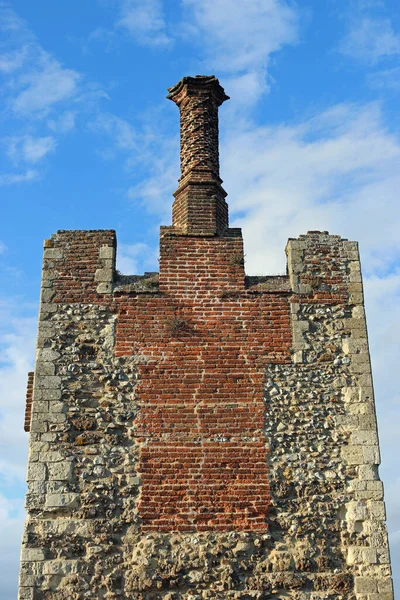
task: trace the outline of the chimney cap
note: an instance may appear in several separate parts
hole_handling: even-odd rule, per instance
[[[218,102],[220,106],[224,101],[229,99],[224,90],[220,84],[218,79],[213,75],[205,76],[207,75],[196,75],[195,77],[187,76],[183,77],[179,82],[170,88],[167,88],[169,93],[166,98],[174,101],[176,97],[182,90],[185,86],[189,86],[193,89],[200,88],[209,88]]]

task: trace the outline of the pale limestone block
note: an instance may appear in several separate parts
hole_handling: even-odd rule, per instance
[[[363,562],[362,557],[362,553],[363,547],[351,546],[347,549],[347,564],[350,565],[357,564],[361,562]]]
[[[344,398],[345,402],[354,403],[362,402],[361,401],[361,389],[358,387],[353,386],[355,387],[344,387],[343,390]]]
[[[390,564],[390,557],[388,545],[383,547],[377,548],[377,552],[379,564]]]
[[[42,303],[51,303],[55,296],[55,293],[53,289],[51,288],[43,288],[41,292],[41,299]]]
[[[34,433],[44,433],[48,431],[48,424],[47,420],[40,420],[37,418],[33,418],[36,417],[44,413],[36,413],[32,415],[32,418],[30,426],[30,430],[31,434]]]
[[[379,447],[375,446],[363,446],[362,448],[363,452],[364,462],[368,464],[374,464],[379,465],[380,463],[380,456]]]
[[[59,248],[45,248],[44,251],[44,259],[59,259],[63,258],[63,253],[61,249]]]
[[[349,464],[355,465],[359,464],[363,464],[365,462],[363,454],[364,447],[360,446],[347,445],[341,448],[341,453],[343,460]]]
[[[387,578],[381,578],[377,580],[378,582],[378,591],[380,592],[387,593],[391,593],[393,590],[393,586],[392,581],[390,577],[385,577]]]
[[[357,499],[362,500],[382,500],[383,498],[383,493],[378,491],[370,490],[366,490],[362,491],[357,491],[355,494]]]
[[[304,358],[303,351],[297,351],[293,353],[293,362],[297,364],[299,363],[303,363],[304,362]]]
[[[373,517],[377,518],[376,519],[384,521],[386,519],[385,506],[384,502],[382,501],[371,501],[368,503],[368,507]]]
[[[99,283],[97,287],[97,293],[102,294],[111,294],[113,290],[113,284],[109,282],[101,282],[103,283]]]
[[[44,389],[40,390],[40,395],[41,399],[50,401],[53,400],[59,400],[61,397],[61,389],[57,388],[53,388],[55,389]],[[35,398],[36,400],[36,395],[37,393],[35,389],[35,391]]]
[[[378,481],[367,481],[366,484],[366,489],[369,490],[378,491],[383,492],[383,485],[382,481],[376,480]]]
[[[45,481],[46,477],[46,468],[44,464],[39,462],[35,463],[31,463],[28,465],[27,474],[27,481],[31,481],[33,480],[40,481]]]
[[[53,442],[55,441],[57,436],[56,435],[55,433],[45,433],[41,435],[41,440],[44,442]]]
[[[98,282],[111,282],[113,278],[113,270],[108,268],[103,268],[105,269],[97,269],[95,273],[95,281]]]
[[[359,415],[351,415],[347,414],[345,415],[339,415],[335,417],[335,421],[336,427],[342,430],[347,431],[353,431],[359,427]]]
[[[56,389],[61,387],[61,378],[58,376],[42,376],[35,378],[35,386],[39,389]]]
[[[352,283],[361,283],[362,281],[361,275],[360,271],[350,271],[349,277],[349,281]]]
[[[18,600],[34,600],[34,598],[35,588],[31,587],[26,587],[20,586],[18,593]]]
[[[377,564],[378,562],[377,550],[375,548],[363,547],[361,551],[362,561],[360,562],[364,562],[367,564]]]
[[[351,282],[348,286],[349,293],[356,293],[364,295],[363,294],[363,288],[362,283],[358,283]]]
[[[21,561],[40,561],[45,560],[45,556],[43,550],[39,548],[29,548],[23,547],[21,551]]]
[[[30,574],[22,573],[20,574],[19,583],[20,587],[30,587],[35,585],[37,580],[35,576],[36,575]]]
[[[34,406],[34,412],[39,413],[47,413],[49,409],[49,403],[48,401],[38,400],[35,399]]]
[[[64,461],[62,462],[52,463],[48,465],[49,480],[58,481],[71,481],[73,474],[73,466],[71,461]]]
[[[349,303],[352,304],[363,304],[364,300],[363,294],[361,293],[356,293],[354,292],[349,294]]]
[[[380,592],[375,594],[376,593],[371,594],[368,596],[368,600],[394,600],[394,596],[393,596],[392,592]]]
[[[49,412],[52,413],[63,413],[65,408],[65,406],[63,403],[56,400],[50,400],[48,404],[49,404]]]
[[[364,352],[368,354],[368,345],[366,339],[355,339],[352,337],[348,337],[343,339],[343,350],[345,354],[355,354],[360,352]]]
[[[358,475],[359,479],[368,480],[376,480],[378,479],[378,475],[376,467],[372,465],[360,465],[358,468]]]
[[[368,374],[363,374],[358,376],[358,381],[361,388],[372,388],[372,377],[370,373]]]
[[[376,431],[372,430],[358,430],[353,432],[351,435],[351,443],[355,445],[361,445],[372,446],[378,444],[378,437]]]
[[[55,367],[54,363],[50,362],[45,362],[39,361],[36,363],[35,374],[37,376],[51,376],[55,374]]]
[[[57,451],[51,451],[49,452],[41,453],[41,459],[49,463],[52,462],[57,462],[65,460],[64,456],[59,452]]]
[[[377,581],[369,577],[355,577],[355,591],[358,593],[372,593],[378,591]]]
[[[45,505],[49,508],[72,508],[78,504],[79,494],[73,493],[50,493],[46,495],[46,500]]]
[[[359,502],[349,502],[346,506],[346,520],[358,521],[362,521],[366,519],[367,515],[367,508],[365,503]]]
[[[56,560],[46,561],[43,565],[43,575],[65,575],[71,573],[77,573],[79,569],[79,561],[69,559],[71,560]]]
[[[55,360],[60,357],[60,353],[59,352],[49,348],[42,348],[38,350],[37,355],[37,361],[45,361],[50,362]]]
[[[99,257],[102,259],[113,259],[115,255],[115,251],[114,247],[104,246],[102,246],[99,251]]]
[[[363,430],[376,430],[376,419],[374,414],[369,414],[371,415],[364,415],[359,417],[359,428]]]

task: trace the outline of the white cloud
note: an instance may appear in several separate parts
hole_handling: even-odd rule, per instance
[[[17,113],[28,114],[38,112],[46,113],[56,104],[69,99],[77,93],[80,76],[76,71],[64,68],[58,61],[42,50],[37,66],[33,67],[30,71],[21,75],[17,83],[19,90],[12,102],[13,110]]]
[[[76,113],[70,110],[69,110],[62,113],[57,117],[49,120],[47,123],[49,129],[56,133],[67,133],[75,128],[76,117]]]
[[[17,590],[19,566],[20,547],[25,516],[25,512],[23,506],[23,500],[20,498],[7,498],[0,493],[0,588],[2,592],[2,600],[14,600],[17,596]]]
[[[351,20],[349,30],[341,42],[339,48],[340,52],[349,57],[371,64],[375,64],[382,59],[400,54],[400,33],[394,31],[390,18],[378,17],[373,18],[368,16],[358,17]]]
[[[339,105],[309,120],[289,126],[236,126],[232,120],[225,128],[228,134],[223,142],[221,154],[222,164],[221,172],[224,179],[232,215],[237,210],[242,217],[234,221],[234,225],[243,225],[248,256],[248,267],[253,272],[282,272],[286,266],[283,249],[287,239],[310,229],[330,230],[360,241],[363,252],[372,268],[378,267],[399,251],[397,230],[400,225],[400,207],[397,200],[400,181],[397,165],[400,158],[400,144],[383,126],[379,106]],[[268,240],[268,256],[264,252],[265,240]]]
[[[4,324],[0,336],[0,457],[0,475],[3,481],[11,483],[15,482],[20,485],[25,481],[26,461],[27,437],[23,429],[27,373],[32,369],[34,353],[37,322],[35,318],[18,318],[11,308],[3,305],[0,309],[2,322],[7,324],[6,331]]]
[[[144,243],[136,243],[134,244],[119,244],[117,256],[117,268],[124,274],[130,275],[137,274],[141,274],[145,271],[158,271],[158,249],[150,246]]]
[[[183,0],[183,4],[187,11],[187,17],[184,25],[188,38],[196,40],[205,50],[204,67],[213,72],[224,72],[226,77],[222,78],[228,90],[240,89],[238,96],[243,103],[253,103],[268,89],[267,72],[272,54],[278,51],[286,44],[294,44],[298,38],[298,14],[292,6],[282,0],[246,0],[246,2],[232,2],[232,0]]]
[[[29,163],[35,163],[44,158],[47,154],[55,149],[56,145],[55,139],[51,136],[41,137],[34,137],[30,135],[10,137],[5,140],[8,147],[7,152],[8,156],[16,163],[23,161]]]
[[[171,39],[166,33],[166,24],[164,18],[162,0],[122,0],[120,4],[120,16],[116,23],[116,27],[124,29],[141,44],[151,46],[165,46],[171,43]]]
[[[100,113],[95,120],[90,123],[90,128],[97,133],[105,134],[111,138],[113,146],[118,150],[131,151],[136,150],[137,146],[137,134],[132,125],[125,120],[112,114],[106,113]]]
[[[39,176],[38,172],[32,169],[28,169],[28,170],[22,173],[0,173],[0,186],[4,186],[18,184],[32,181]]]
[[[167,34],[162,0],[117,0],[116,4],[118,14],[112,30],[101,27],[95,29],[89,36],[88,41],[90,42],[94,40],[104,41],[108,43],[112,42],[117,33],[124,32],[131,37],[139,44],[143,46],[165,48],[173,43],[173,38]]]
[[[368,75],[367,80],[368,84],[373,88],[378,89],[384,89],[396,91],[400,91],[400,67],[396,67],[375,72]]]
[[[21,68],[23,65],[29,53],[29,50],[27,46],[22,47],[24,48],[0,54],[0,71],[7,73],[11,73]]]
[[[0,255],[5,254],[7,250],[7,248],[5,244],[0,240]]]

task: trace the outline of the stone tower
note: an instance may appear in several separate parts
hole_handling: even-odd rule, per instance
[[[357,243],[318,230],[287,241],[287,276],[245,277],[242,231],[228,227],[228,209],[219,173],[218,138],[218,107],[228,98],[214,76],[185,77],[168,92],[179,108],[181,123],[181,175],[173,206],[172,226],[160,228],[160,272],[124,277],[115,272],[116,238],[114,230],[59,231],[45,242],[36,364],[28,383],[26,430],[30,431],[27,507],[28,513],[22,547],[19,600],[121,599],[126,600],[276,599],[309,600],[393,600],[382,485],[378,475],[379,453],[358,248]]]

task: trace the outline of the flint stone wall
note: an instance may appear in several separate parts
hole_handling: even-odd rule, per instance
[[[218,242],[176,235],[169,230],[161,239],[161,274],[120,278],[115,273],[116,238],[112,231],[60,232],[46,242],[31,421],[28,475],[27,516],[21,557],[20,600],[136,599],[195,600],[206,599],[393,600],[382,486],[378,475],[379,453],[357,243],[314,231],[288,243],[288,277],[244,279],[243,250],[237,232]],[[204,363],[194,376],[213,377],[220,386],[234,386],[213,405],[207,402],[206,388],[187,386],[191,395],[185,399],[183,386],[160,406],[159,376],[163,361],[183,354],[184,360],[176,367],[184,370],[190,348],[195,348]],[[216,444],[211,472],[203,458],[185,466],[185,457],[171,459],[170,449],[178,447],[183,437],[201,445]],[[189,511],[182,509],[182,492],[201,489],[202,476],[205,488],[223,499],[228,521],[204,516],[204,498],[188,495]],[[155,445],[181,478],[179,489],[174,488],[173,477],[161,477],[149,488],[148,451]],[[208,363],[206,350],[219,338],[230,359],[237,350],[237,362],[222,370],[214,354]],[[236,448],[262,448],[234,461],[217,458],[229,451],[233,441]],[[145,512],[166,502],[169,512],[164,525],[154,522]],[[252,393],[248,399],[240,384],[250,368],[254,380],[245,384]],[[265,490],[255,514],[252,490]],[[239,492],[240,479],[246,470],[250,474]]]

